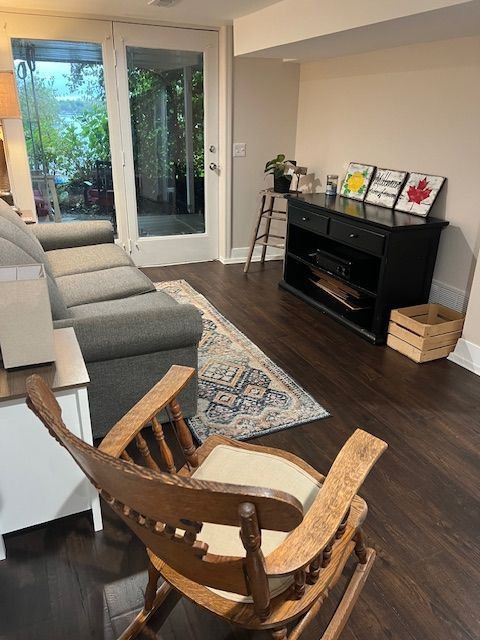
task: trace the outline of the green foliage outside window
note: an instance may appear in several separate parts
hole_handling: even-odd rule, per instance
[[[95,178],[95,161],[110,161],[110,150],[103,70],[100,64],[71,63],[67,84],[77,100],[69,100],[56,95],[53,79],[35,74],[36,101],[40,122],[40,132],[35,120],[35,106],[29,81],[26,93],[22,81],[18,86],[29,158],[32,171],[42,171],[45,163],[47,173],[60,175],[71,185],[80,185]],[[159,73],[146,69],[132,68],[129,72],[129,82],[134,154],[144,176],[151,178],[162,176],[173,181],[178,174],[185,175],[185,135],[183,74],[181,69]],[[194,127],[193,135],[194,173],[196,177],[204,176],[203,87],[203,75],[202,68],[192,68],[192,107]],[[159,118],[161,102],[163,106],[163,118]]]

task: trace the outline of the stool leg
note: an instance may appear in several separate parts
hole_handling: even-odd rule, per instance
[[[275,196],[271,195],[270,198],[270,204],[269,208],[266,213],[270,216],[266,219],[266,224],[264,242],[268,244],[270,229],[271,221],[271,217],[273,214],[274,205],[275,201]],[[267,247],[265,243],[262,247],[261,263],[264,263],[266,254]]]
[[[248,272],[255,246],[263,214],[265,213],[264,209],[266,197],[264,194],[262,197],[261,204],[257,220],[254,229],[251,242],[249,253],[245,265],[244,269],[244,273]]]

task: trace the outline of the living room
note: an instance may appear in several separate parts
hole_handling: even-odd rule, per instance
[[[290,638],[477,639],[478,456],[480,389],[480,225],[474,193],[479,166],[480,1],[444,0],[320,3],[313,0],[208,0],[64,1],[60,10],[52,0],[1,0],[0,71],[1,172],[0,233],[0,422],[3,438],[0,470],[0,638]]]

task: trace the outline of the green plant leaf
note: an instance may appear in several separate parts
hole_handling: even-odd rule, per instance
[[[278,154],[277,157],[267,162],[265,166],[264,173],[271,174],[273,173],[276,177],[278,177],[284,174],[285,168],[284,164],[285,158],[285,154]]]

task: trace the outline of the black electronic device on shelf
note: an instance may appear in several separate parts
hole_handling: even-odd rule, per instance
[[[373,205],[355,202],[340,196],[333,198],[320,193],[289,198],[284,274],[280,286],[357,332],[373,343],[384,343],[391,309],[424,303],[428,300],[441,230],[449,223],[441,219],[418,217]]]
[[[337,275],[349,280],[353,279],[361,273],[373,266],[374,259],[368,255],[353,250],[349,250],[339,246],[335,254],[325,249],[319,248],[310,254],[316,265],[334,275]]]

